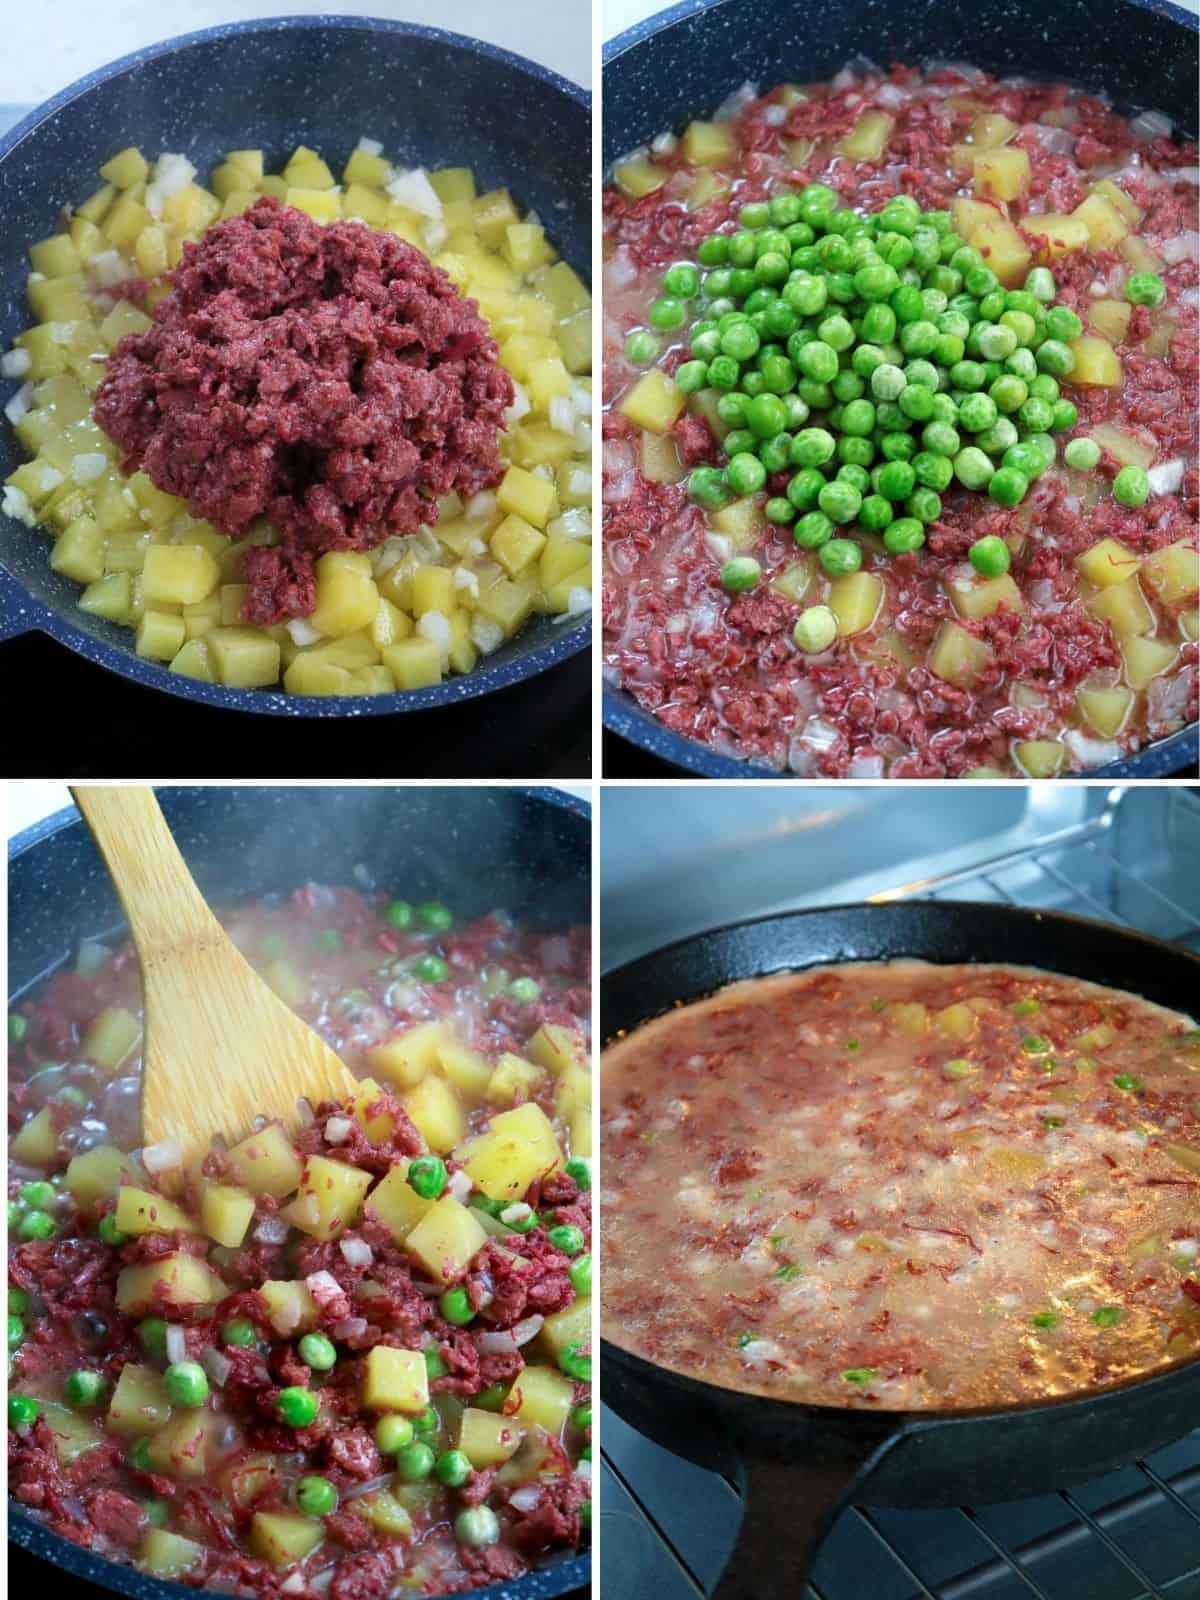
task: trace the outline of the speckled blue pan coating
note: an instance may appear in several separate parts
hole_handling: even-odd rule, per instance
[[[358,882],[363,866],[380,886],[395,885],[414,898],[441,896],[464,918],[502,907],[529,924],[556,927],[590,919],[590,806],[556,790],[477,786],[424,788],[176,787],[158,791],[167,818],[201,887],[214,902],[290,890],[310,877],[330,884]],[[109,878],[76,811],[66,809],[25,830],[10,843],[10,993],[16,997],[71,957],[81,936],[103,934],[121,923],[121,915]],[[75,1578],[136,1600],[193,1600],[198,1591],[108,1561],[52,1533],[22,1509],[10,1503],[9,1530],[13,1542]],[[590,1583],[590,1557],[581,1555],[509,1583],[478,1591],[479,1600],[552,1600]]]
[[[119,148],[134,143],[153,156],[164,150],[186,153],[204,173],[230,148],[263,148],[273,169],[302,141],[340,165],[361,136],[380,139],[390,158],[419,165],[470,165],[484,187],[508,186],[520,206],[537,210],[560,252],[583,276],[590,276],[590,100],[586,92],[548,70],[493,46],[447,32],[384,20],[332,16],[279,18],[210,28],[125,57],[64,90],[0,139],[3,227],[0,231],[0,349],[31,321],[24,293],[28,245],[54,231],[61,207],[82,201],[97,185],[96,168]],[[0,515],[0,639],[35,629],[46,632],[94,662],[142,684],[215,706],[277,715],[332,718],[385,715],[461,702],[522,681],[588,648],[591,624],[538,618],[470,674],[403,694],[318,699],[198,683],[135,655],[131,632],[77,610],[78,586],[49,570],[47,534]],[[7,423],[0,425],[0,479],[25,458]]]
[[[885,67],[896,63],[967,62],[995,74],[1064,79],[1103,94],[1126,114],[1151,107],[1167,113],[1194,138],[1197,18],[1165,0],[850,0],[774,0],[685,0],[619,35],[604,47],[604,166],[668,129],[709,113],[747,80],[762,86],[825,79],[862,55]],[[776,771],[738,761],[674,733],[622,692],[605,688],[603,716],[607,728],[665,762],[703,777],[780,778]],[[1198,730],[1193,725],[1133,756],[1080,776],[1096,779],[1153,778],[1197,770]]]

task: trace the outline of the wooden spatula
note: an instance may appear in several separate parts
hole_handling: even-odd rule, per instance
[[[249,1133],[258,1115],[278,1117],[291,1128],[299,1121],[297,1102],[302,1096],[312,1104],[351,1093],[356,1081],[336,1053],[285,1005],[251,967],[220,926],[191,877],[151,789],[141,787],[80,786],[71,791],[115,883],[140,960],[145,998],[142,1105],[144,1144],[177,1140],[185,1163],[204,1155],[217,1132],[233,1142]]]

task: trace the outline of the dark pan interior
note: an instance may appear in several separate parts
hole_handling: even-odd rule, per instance
[[[54,231],[62,207],[81,202],[98,186],[97,167],[123,145],[136,144],[151,158],[166,150],[187,154],[203,180],[229,148],[264,148],[268,170],[276,170],[299,142],[319,150],[338,169],[362,136],[381,139],[389,158],[415,166],[471,165],[482,188],[509,186],[519,207],[536,209],[560,253],[586,278],[590,276],[590,119],[587,95],[547,71],[466,38],[379,21],[314,17],[215,29],[150,50],[87,78],[53,102],[15,142],[0,141],[5,226],[0,234],[0,349],[32,321],[24,293],[29,245]],[[346,715],[347,704],[201,686],[135,656],[131,632],[77,610],[78,586],[49,570],[47,533],[3,516],[1,563],[47,613],[21,610],[19,592],[5,599],[8,632],[45,625],[108,666],[162,689],[219,704],[293,715]],[[460,699],[525,675],[537,655],[546,665],[585,645],[588,630],[535,617],[519,636],[480,664],[481,674],[404,697],[406,709]],[[0,426],[0,479],[25,458],[7,423]],[[350,702],[356,715],[402,709],[395,695]]]
[[[501,907],[528,924],[549,929],[589,920],[591,837],[588,805],[556,791],[508,788],[354,788],[170,788],[157,792],[176,839],[205,894],[216,904],[297,888],[309,879],[328,884],[375,885],[412,898],[441,897],[463,920]],[[18,995],[73,955],[80,937],[105,932],[122,922],[117,900],[86,828],[74,813],[60,813],[16,840],[9,868],[9,994]],[[132,1568],[116,1566],[49,1532],[19,1507],[11,1506],[9,1535],[18,1545],[78,1578],[141,1600],[181,1600],[197,1591],[149,1577]],[[591,1563],[581,1556],[484,1594],[521,1600],[553,1600],[587,1584]]]
[[[705,1465],[737,1472],[737,1462],[764,1456],[787,1461],[799,1471],[812,1463],[844,1461],[846,1482],[875,1446],[902,1429],[898,1443],[855,1482],[853,1496],[869,1503],[905,1506],[1003,1500],[1083,1480],[1182,1435],[1193,1425],[1200,1394],[1200,1361],[1098,1396],[983,1414],[918,1414],[910,1428],[903,1415],[793,1405],[717,1388],[667,1372],[606,1344],[603,1382],[606,1398],[627,1421],[671,1449]],[[1183,949],[1086,919],[988,904],[914,901],[821,908],[762,919],[696,935],[616,969],[602,977],[601,1022],[605,1041],[685,1001],[700,998],[732,982],[829,963],[917,958],[941,963],[990,962],[1024,964],[1132,991],[1166,1007],[1195,1010],[1200,959]]]
[[[760,85],[826,79],[861,56],[885,68],[895,63],[965,62],[995,74],[1069,80],[1108,97],[1123,113],[1155,108],[1174,118],[1178,130],[1196,136],[1196,19],[1165,0],[1152,6],[1138,0],[986,0],[966,5],[960,0],[851,0],[805,4],[790,0],[764,7],[755,0],[688,0],[618,37],[605,50],[603,156],[605,166],[664,131],[710,113],[745,81]],[[779,777],[777,773],[735,760],[674,734],[620,691],[605,691],[605,723],[617,734],[671,765],[710,777]],[[1196,769],[1196,730],[1192,727],[1088,777],[1161,777]]]

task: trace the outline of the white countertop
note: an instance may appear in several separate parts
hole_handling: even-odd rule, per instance
[[[159,0],[60,0],[50,19],[37,5],[4,6],[4,48],[0,56],[0,103],[23,105],[38,103],[90,71],[153,42],[218,24],[276,15],[364,14],[440,27],[491,42],[547,66],[584,87],[591,81],[591,29],[589,0],[457,0],[370,0],[361,8],[331,0],[281,0],[277,6],[264,6],[261,0],[191,0],[182,8],[165,8]]]
[[[10,838],[40,819],[73,804],[66,785],[46,782],[14,782],[7,783],[7,833]],[[591,803],[593,799],[591,784],[586,783],[566,783],[548,786],[561,789]]]

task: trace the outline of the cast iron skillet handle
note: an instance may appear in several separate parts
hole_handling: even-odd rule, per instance
[[[35,630],[38,626],[37,608],[24,588],[8,571],[0,566],[0,641],[14,638]]]
[[[845,1440],[822,1460],[750,1458],[742,1462],[743,1518],[732,1553],[710,1600],[774,1600],[778,1597],[801,1594],[819,1546],[840,1511],[852,1498],[857,1487],[904,1434],[902,1429],[880,1441],[863,1441],[862,1447]]]

